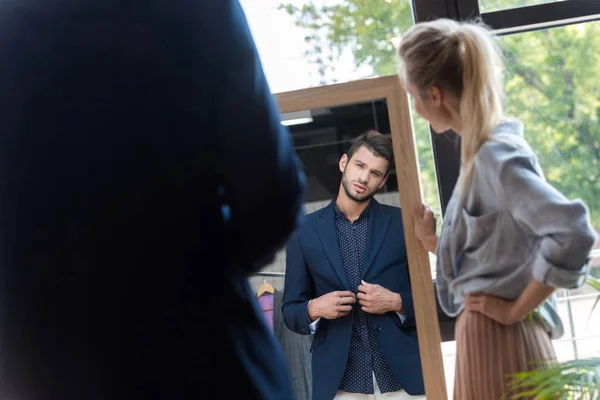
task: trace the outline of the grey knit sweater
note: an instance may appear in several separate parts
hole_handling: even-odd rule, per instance
[[[476,155],[474,179],[462,197],[456,189],[448,206],[438,247],[437,272],[437,288],[442,308],[448,315],[455,316],[462,312],[464,296],[471,292],[480,291],[509,299],[517,299],[532,278],[552,287],[573,288],[583,285],[588,270],[587,259],[598,237],[590,224],[588,208],[579,200],[571,201],[546,182],[535,155],[523,137],[523,125],[517,121],[508,121],[500,124]],[[561,324],[559,319],[549,324]],[[559,318],[555,314],[549,318]]]

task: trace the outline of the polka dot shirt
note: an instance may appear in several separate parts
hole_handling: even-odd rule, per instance
[[[384,358],[375,329],[369,314],[361,310],[360,305],[357,301],[352,310],[353,323],[350,349],[344,374],[339,389],[346,392],[353,393],[374,394],[373,374],[382,393],[391,392],[401,390],[401,386],[394,377]],[[352,291],[356,294],[361,280],[367,242],[368,219],[370,208],[370,204],[354,223],[350,222],[342,211],[335,207],[336,229],[340,251],[347,277]]]

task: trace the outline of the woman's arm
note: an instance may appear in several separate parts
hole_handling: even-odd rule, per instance
[[[464,305],[466,311],[479,312],[500,323],[506,325],[510,325],[522,320],[531,312],[546,300],[554,291],[554,287],[545,285],[533,278],[517,300],[508,300],[490,295],[478,293],[470,294],[466,297]]]
[[[494,184],[503,207],[511,212],[512,217],[532,234],[539,238],[539,244],[532,262],[532,272],[533,278],[519,297],[515,300],[506,300],[494,296],[476,293],[468,295],[465,300],[465,310],[480,312],[503,324],[510,324],[522,320],[552,294],[556,287],[575,288],[582,285],[588,270],[587,262],[589,253],[598,238],[591,224],[587,207],[579,200],[572,201],[546,182],[537,165],[537,160],[527,146],[512,145],[501,141],[489,141],[480,151],[476,164],[477,172]],[[510,141],[519,141],[511,137]]]
[[[491,141],[481,148],[476,165],[477,173],[494,185],[498,192],[493,194],[498,197],[503,209],[508,210],[516,222],[540,240],[535,256],[531,262],[533,278],[545,285],[568,289],[577,288],[583,284],[588,271],[588,263],[589,253],[596,243],[597,235],[591,224],[587,207],[581,200],[570,200],[545,180],[534,155],[525,145],[520,146]]]

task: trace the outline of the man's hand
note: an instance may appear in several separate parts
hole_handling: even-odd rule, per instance
[[[312,322],[319,318],[332,319],[336,319],[347,315],[352,311],[352,306],[356,301],[355,295],[349,291],[337,291],[328,293],[313,300],[309,303],[308,310],[308,314],[311,321]]]
[[[371,314],[383,314],[390,311],[401,312],[403,308],[401,296],[377,284],[372,284],[362,281],[362,284],[358,286],[358,297],[362,310]]]
[[[507,300],[496,296],[480,293],[473,293],[467,295],[464,302],[465,311],[478,312],[490,318],[503,325],[511,325],[522,319],[515,315],[515,307],[516,301],[512,300]]]

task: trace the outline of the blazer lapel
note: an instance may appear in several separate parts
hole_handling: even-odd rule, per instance
[[[343,285],[346,290],[350,290],[350,286],[346,274],[340,252],[335,223],[335,216],[332,202],[323,212],[317,225],[317,231],[325,251],[328,257]]]
[[[366,254],[365,255],[364,263],[361,270],[361,278],[363,278],[368,270],[371,266],[385,238],[391,222],[391,217],[388,215],[386,210],[374,199],[372,199],[371,209],[369,213]]]

